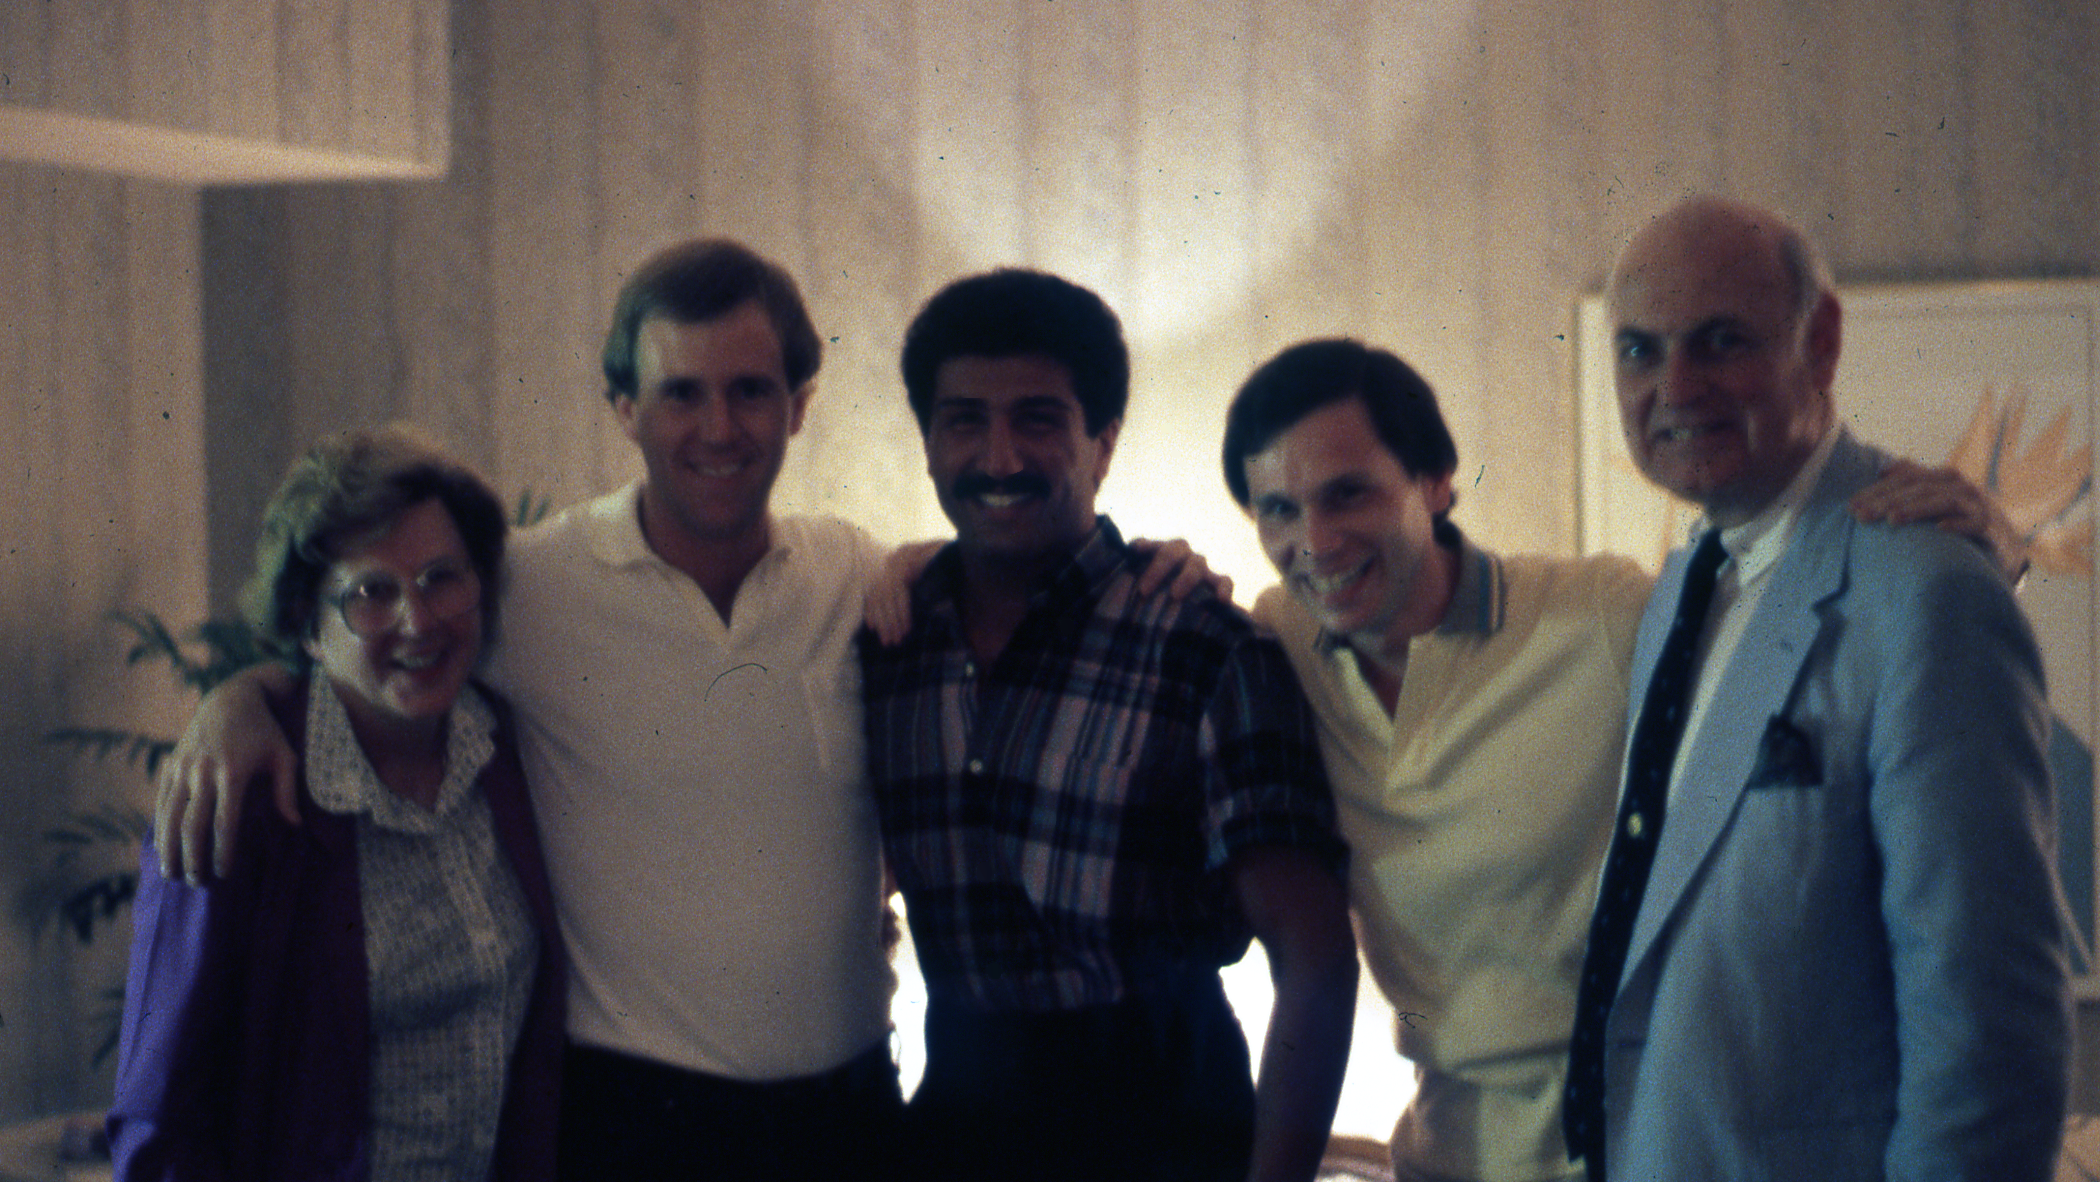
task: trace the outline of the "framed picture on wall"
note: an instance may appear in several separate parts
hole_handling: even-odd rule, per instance
[[[2100,282],[2076,280],[1841,288],[1843,343],[1837,381],[1838,413],[1858,437],[1930,465],[1951,463],[1993,494],[2031,541],[2031,568],[2018,593],[2042,647],[2056,732],[2050,753],[2058,784],[2064,882],[2085,945],[2076,956],[2088,997],[2100,991],[2091,958],[2095,921],[2093,740],[2100,721],[2096,708],[2096,599],[2092,568],[2096,515],[2091,463],[2096,397],[2100,392]],[[1696,509],[1655,489],[1635,469],[1623,443],[1614,394],[1609,320],[1600,296],[1578,305],[1578,525],[1581,550],[1621,552],[1656,570],[1667,551],[1684,541]]]

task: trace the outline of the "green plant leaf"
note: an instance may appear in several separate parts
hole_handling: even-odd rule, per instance
[[[125,985],[102,988],[97,995],[102,1004],[93,1015],[94,1023],[101,1036],[91,1057],[91,1065],[100,1068],[119,1047],[125,989]]]
[[[74,933],[82,945],[92,944],[97,924],[110,920],[135,897],[137,888],[137,870],[126,870],[113,872],[88,881],[65,896],[58,905],[58,916]]]
[[[149,780],[156,776],[160,762],[175,748],[174,740],[121,729],[84,727],[60,727],[46,733],[42,740],[51,744],[70,747],[76,755],[98,761],[117,759],[126,764],[140,767]]]
[[[511,525],[515,528],[524,528],[536,524],[547,516],[551,511],[551,501],[544,497],[536,497],[532,490],[526,489],[519,494],[511,515]]]

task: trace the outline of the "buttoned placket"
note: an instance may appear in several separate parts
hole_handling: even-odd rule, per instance
[[[1003,758],[994,741],[997,736],[1011,732],[1012,728],[996,725],[1002,705],[1002,684],[994,675],[1000,664],[1017,660],[1039,642],[1033,634],[1046,626],[1041,614],[1048,593],[1038,592],[1030,601],[1028,609],[999,654],[987,661],[976,657],[963,633],[959,611],[946,623],[951,632],[947,642],[958,649],[961,673],[956,692],[956,709],[964,744],[963,771],[972,778],[995,774]]]
[[[987,689],[980,675],[980,662],[973,656],[965,654],[961,659],[962,676],[957,692],[957,708],[966,754],[964,769],[969,777],[982,777],[987,774],[988,764],[979,742],[979,730],[976,724],[980,709],[979,695]]]

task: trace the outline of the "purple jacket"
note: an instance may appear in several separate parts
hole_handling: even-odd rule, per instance
[[[233,873],[205,890],[162,879],[151,842],[143,848],[114,1104],[107,1120],[117,1180],[362,1180],[367,1176],[370,1071],[368,992],[354,819],[319,810],[301,783],[303,825],[292,827],[278,817],[267,790],[247,793]],[[567,971],[508,709],[491,694],[497,715],[496,754],[479,779],[490,805],[496,841],[516,873],[539,937],[540,961],[510,1069],[490,1177],[498,1182],[536,1182],[553,1178]],[[278,710],[295,749],[303,749],[304,693]]]

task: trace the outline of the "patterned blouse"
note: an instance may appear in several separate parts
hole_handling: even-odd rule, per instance
[[[494,713],[471,685],[463,691],[447,719],[446,770],[433,809],[425,809],[385,788],[358,743],[340,699],[318,686],[309,696],[306,763],[309,789],[319,808],[356,819],[357,855],[369,974],[372,1051],[372,1182],[485,1178],[489,1171],[511,1054],[525,1014],[538,953],[537,940],[515,874],[500,855],[478,776],[493,756]]]

